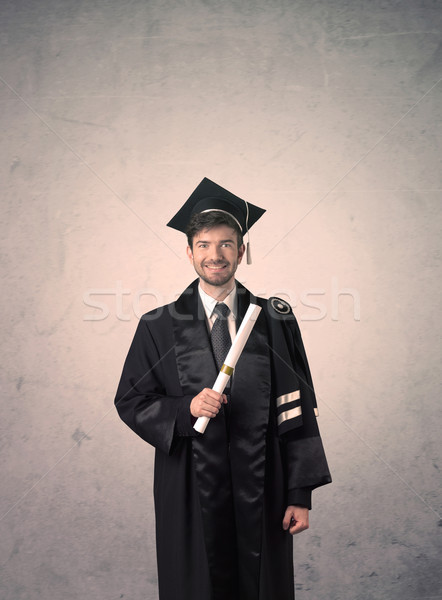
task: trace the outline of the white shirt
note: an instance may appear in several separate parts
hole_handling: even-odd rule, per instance
[[[232,341],[232,343],[236,335],[237,298],[236,284],[233,289],[229,294],[222,302],[229,306],[230,312],[227,318],[229,333]],[[214,309],[218,301],[207,294],[199,285],[198,290],[205,312],[207,325],[209,333],[210,333],[217,316],[214,312]]]

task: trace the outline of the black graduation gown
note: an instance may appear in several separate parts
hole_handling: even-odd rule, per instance
[[[209,424],[204,435],[197,434],[193,428],[189,409],[192,398],[205,387],[212,387],[217,374],[196,279],[177,301],[146,314],[141,319],[128,354],[115,401],[120,418],[144,440],[155,447],[154,490],[159,591],[159,600],[294,600],[292,537],[282,529],[282,519],[289,500],[296,491],[310,490],[331,481],[308,392],[311,388],[310,375],[298,329],[292,313],[289,320],[275,318],[266,300],[253,297],[238,283],[238,326],[251,300],[260,304],[263,309],[236,367],[232,382],[230,403]],[[306,385],[306,405],[303,409],[303,420],[293,431],[278,436],[274,395],[278,369],[274,362],[273,341],[284,338],[288,354],[285,359],[276,353],[283,363],[291,362]]]

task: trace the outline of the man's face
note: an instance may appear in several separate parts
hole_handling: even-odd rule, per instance
[[[187,247],[187,253],[189,258],[201,280],[210,286],[223,287],[227,288],[233,284],[234,276],[238,265],[241,261],[244,253],[244,245],[238,248],[237,236],[235,230],[225,225],[221,225],[208,230],[206,229],[202,230],[195,235],[193,239],[193,248]]]

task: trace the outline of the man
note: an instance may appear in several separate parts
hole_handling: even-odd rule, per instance
[[[307,361],[296,321],[289,305],[276,297],[266,300],[255,297],[235,280],[235,273],[245,254],[243,235],[265,211],[243,200],[205,178],[168,225],[188,234],[187,255],[199,276],[176,301],[144,315],[139,324],[126,361],[115,401],[120,416],[139,436],[156,448],[154,482],[159,590],[160,600],[294,600],[292,535],[307,529],[312,490],[331,481],[316,422],[316,404]],[[251,301],[260,305],[262,309],[234,372],[229,389],[222,396],[211,389],[230,343]],[[197,417],[211,417],[204,435],[197,433],[193,427]]]

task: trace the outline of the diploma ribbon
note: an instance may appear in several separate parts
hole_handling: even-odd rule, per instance
[[[231,367],[225,364],[223,364],[220,371],[226,374],[230,377],[231,377],[234,371],[235,370]]]

